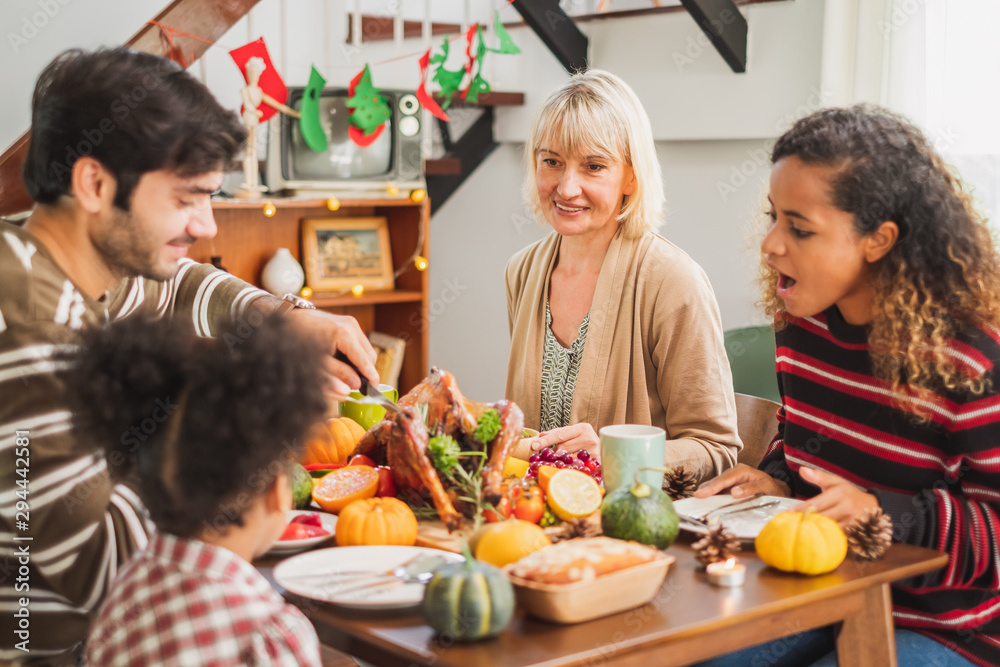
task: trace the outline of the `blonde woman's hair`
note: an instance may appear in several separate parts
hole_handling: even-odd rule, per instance
[[[557,143],[566,155],[604,154],[631,167],[636,180],[635,193],[623,197],[623,204],[617,218],[627,238],[638,238],[648,231],[655,231],[662,224],[665,201],[661,171],[648,117],[636,94],[622,79],[606,71],[592,69],[577,74],[548,97],[534,118],[525,147],[526,177],[523,188],[526,203],[533,209],[537,219],[544,222],[537,190],[537,153],[541,148]]]

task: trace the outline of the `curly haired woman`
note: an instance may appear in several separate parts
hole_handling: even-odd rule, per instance
[[[894,521],[893,540],[948,552],[950,564],[936,573],[898,583],[892,591],[899,665],[1000,665],[1000,332],[1000,263],[990,234],[955,178],[918,129],[905,120],[875,107],[823,110],[801,120],[774,145],[770,186],[771,224],[762,243],[762,281],[766,311],[775,315],[778,380],[782,395],[779,430],[757,471],[742,464],[702,486],[700,498],[727,490],[739,498],[756,492],[795,497],[845,526],[868,509],[880,508]],[[765,656],[784,658],[768,664],[836,664],[834,632],[830,628],[806,633],[777,653],[764,644],[720,659],[712,664],[753,664]]]

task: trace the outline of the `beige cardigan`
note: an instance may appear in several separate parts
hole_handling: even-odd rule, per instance
[[[643,424],[663,427],[667,434],[667,466],[682,465],[701,479],[707,479],[733,466],[742,445],[736,432],[736,415],[730,367],[726,356],[718,306],[706,274],[686,253],[656,234],[648,233],[638,239],[625,239],[618,229],[604,259],[591,308],[589,328],[571,410],[571,423],[588,422],[597,430],[609,424]],[[524,410],[526,427],[537,428],[540,420],[541,376],[545,323],[545,305],[549,279],[559,250],[561,235],[554,233],[515,254],[505,270],[509,324],[512,340],[505,394]]]

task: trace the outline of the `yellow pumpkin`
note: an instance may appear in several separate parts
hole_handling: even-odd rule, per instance
[[[346,464],[349,457],[366,431],[352,419],[346,417],[330,419],[314,425],[307,437],[305,452],[302,463],[306,465],[317,463],[333,463]]]
[[[808,511],[804,512],[784,512],[777,515],[766,524],[756,539],[755,546],[758,555],[766,564],[784,571],[815,575],[832,571],[842,563],[847,553],[847,540],[843,531],[835,521],[823,515]]]
[[[352,502],[342,509],[338,517],[335,532],[337,544],[341,546],[390,545],[414,546],[417,535],[417,520],[413,512],[404,502],[392,497],[377,497]]]

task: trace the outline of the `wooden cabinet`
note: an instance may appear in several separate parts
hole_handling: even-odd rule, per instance
[[[190,256],[197,261],[208,262],[212,256],[220,256],[222,265],[234,275],[259,287],[261,270],[277,249],[284,247],[301,263],[301,220],[309,218],[383,217],[387,219],[393,264],[397,270],[410,260],[418,245],[422,246],[420,255],[427,257],[429,242],[429,200],[416,204],[407,199],[361,200],[342,200],[338,211],[329,211],[326,199],[290,199],[275,198],[267,200],[216,200],[212,203],[219,232],[213,240],[200,240],[191,247]],[[400,393],[407,391],[426,376],[428,370],[427,309],[428,276],[426,271],[417,271],[412,265],[395,279],[395,289],[387,291],[366,291],[360,298],[349,294],[337,296],[316,292],[311,299],[318,307],[331,312],[350,315],[356,318],[365,332],[378,331],[405,339],[406,347],[399,382]],[[266,217],[262,211],[268,200],[277,207],[274,216]]]

